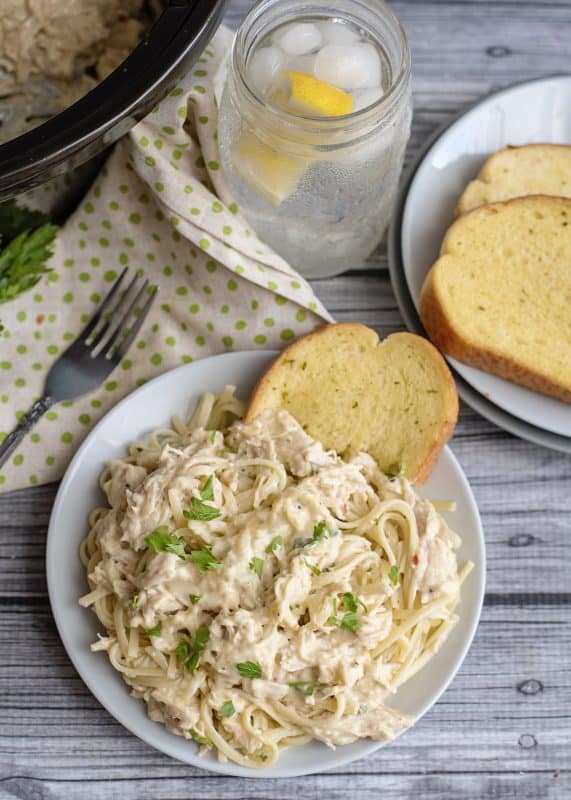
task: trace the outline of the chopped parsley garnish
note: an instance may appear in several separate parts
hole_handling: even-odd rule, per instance
[[[156,552],[163,552],[172,553],[184,560],[186,556],[183,543],[178,536],[169,533],[167,526],[161,526],[145,537],[145,541],[149,547]]]
[[[207,501],[214,501],[213,481],[213,477],[214,476],[210,475],[200,493],[201,499]]]
[[[340,628],[355,631],[361,626],[361,623],[357,616],[357,612],[349,612],[344,615],[339,625]]]
[[[201,745],[211,748],[213,745],[212,741],[206,737],[198,733],[194,728],[190,728],[188,732],[194,741]]]
[[[327,620],[328,625],[338,626],[337,609],[337,599],[336,597],[332,599],[332,604],[333,612]]]
[[[399,568],[397,564],[391,565],[388,575],[389,579],[394,586],[398,585],[399,579]]]
[[[337,611],[337,598],[332,599],[333,612],[327,620],[327,624],[335,626],[346,630],[350,630],[354,632],[360,628],[361,624],[357,614],[359,604],[367,614],[368,610],[364,603],[352,592],[345,592],[343,595],[342,605],[346,612],[340,619]]]
[[[192,642],[185,637],[180,638],[175,651],[180,663],[184,666],[187,671],[193,673],[197,667],[200,660],[200,656],[209,640],[210,636],[209,629],[204,626],[200,626],[197,630],[194,638]]]
[[[198,568],[200,572],[205,572],[218,569],[222,566],[222,562],[217,559],[212,552],[211,546],[206,545],[199,550],[191,550],[190,557],[193,562]]]
[[[239,673],[242,677],[250,679],[261,678],[262,674],[261,666],[256,662],[248,661],[243,662],[236,663],[236,668]]]
[[[262,577],[264,562],[264,560],[258,557],[254,557],[250,560],[249,565],[250,569],[257,575],[260,580]]]
[[[382,471],[390,480],[394,480],[398,478],[404,477],[406,472],[406,466],[403,462],[397,465],[392,465],[387,469]]]
[[[229,718],[233,716],[235,712],[235,708],[232,701],[228,700],[229,701],[224,702],[220,709],[220,714],[222,717]]]
[[[265,552],[269,554],[271,553],[283,544],[283,540],[282,536],[278,535],[272,539],[270,543],[265,547]]]
[[[312,573],[316,575],[316,576],[320,576],[322,574],[320,569],[315,565],[312,564],[306,560],[304,560],[305,565],[312,571]]]
[[[201,521],[211,521],[221,516],[221,512],[215,507],[207,504],[197,497],[191,497],[191,509],[182,511],[185,519]]]
[[[269,756],[267,753],[263,752],[260,752],[258,756],[260,760],[264,762],[268,760]]]
[[[200,595],[193,594],[189,594],[189,599],[193,606],[194,605],[195,605],[200,601],[201,597]]]
[[[289,682],[288,686],[295,689],[305,696],[312,696],[315,690],[316,689],[320,688],[324,685],[318,682],[312,682],[299,681],[295,682]]]
[[[136,610],[138,606],[139,602],[139,595],[135,594],[132,599],[130,604],[132,610]]]
[[[358,610],[358,606],[361,606],[364,612],[368,614],[368,609],[366,605],[358,597],[358,596],[351,592],[346,592],[343,596],[343,604],[345,609],[350,612],[355,612]]]
[[[328,539],[338,535],[338,531],[327,524],[326,521],[322,520],[315,525],[313,531],[313,535],[308,538],[298,538],[294,540],[293,548],[300,548],[315,545],[324,539],[327,534]]]
[[[147,636],[152,637],[156,637],[161,635],[161,631],[162,625],[160,621],[159,622],[155,627],[154,627],[150,629],[146,629],[145,633],[146,631]]]
[[[215,442],[217,430],[213,430],[210,435],[209,440],[212,445]]]

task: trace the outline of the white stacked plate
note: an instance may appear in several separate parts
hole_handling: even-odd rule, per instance
[[[488,156],[507,145],[520,145],[535,142],[571,144],[571,76],[556,76],[518,84],[488,96],[456,119],[432,138],[411,167],[397,203],[389,236],[389,263],[392,283],[401,313],[409,330],[425,334],[418,315],[419,296],[424,277],[438,256],[444,234],[451,222],[457,200],[468,182],[475,177]],[[543,395],[448,358],[456,379],[459,393],[463,400],[489,420],[517,436],[556,450],[571,453],[571,405]]]

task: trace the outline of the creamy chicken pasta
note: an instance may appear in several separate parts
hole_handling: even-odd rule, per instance
[[[425,664],[438,649],[454,624],[461,583],[471,564],[459,571],[455,552],[460,542],[430,502],[418,496],[405,478],[385,476],[367,453],[346,461],[311,438],[287,411],[267,412],[251,422],[227,422],[242,411],[229,388],[220,396],[205,395],[188,426],[176,418],[172,430],[158,430],[147,441],[133,443],[126,458],[110,461],[100,479],[109,506],[92,511],[89,534],[80,549],[91,589],[79,602],[93,608],[107,632],[91,648],[104,651],[136,696],[146,703],[149,716],[172,731],[216,752],[218,758],[257,768],[273,763],[282,748],[315,739],[334,747],[365,737],[389,739],[414,721],[384,701]]]

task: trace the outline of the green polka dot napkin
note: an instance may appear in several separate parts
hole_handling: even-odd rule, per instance
[[[232,34],[221,27],[193,69],[158,107],[118,144],[85,199],[59,233],[49,276],[30,291],[1,308],[4,335],[0,342],[0,430],[3,437],[41,393],[49,367],[81,329],[125,265],[138,270],[161,288],[159,296],[130,352],[99,390],[74,402],[61,404],[49,411],[0,473],[0,489],[5,491],[59,479],[76,449],[94,424],[124,395],[166,370],[222,351],[280,347],[329,317],[304,280],[256,236],[233,203],[219,168],[217,138],[217,101],[224,78],[224,65]]]

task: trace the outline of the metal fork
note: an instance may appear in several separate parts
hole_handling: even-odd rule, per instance
[[[97,388],[121,361],[136,337],[150,309],[159,288],[154,286],[145,303],[137,314],[137,306],[149,286],[148,279],[138,288],[138,275],[134,276],[123,294],[119,291],[127,272],[125,268],[93,316],[82,331],[52,366],[46,380],[43,394],[32,406],[0,446],[0,468],[17,447],[25,436],[45,413],[56,403],[75,399]],[[126,328],[131,319],[132,325]]]

